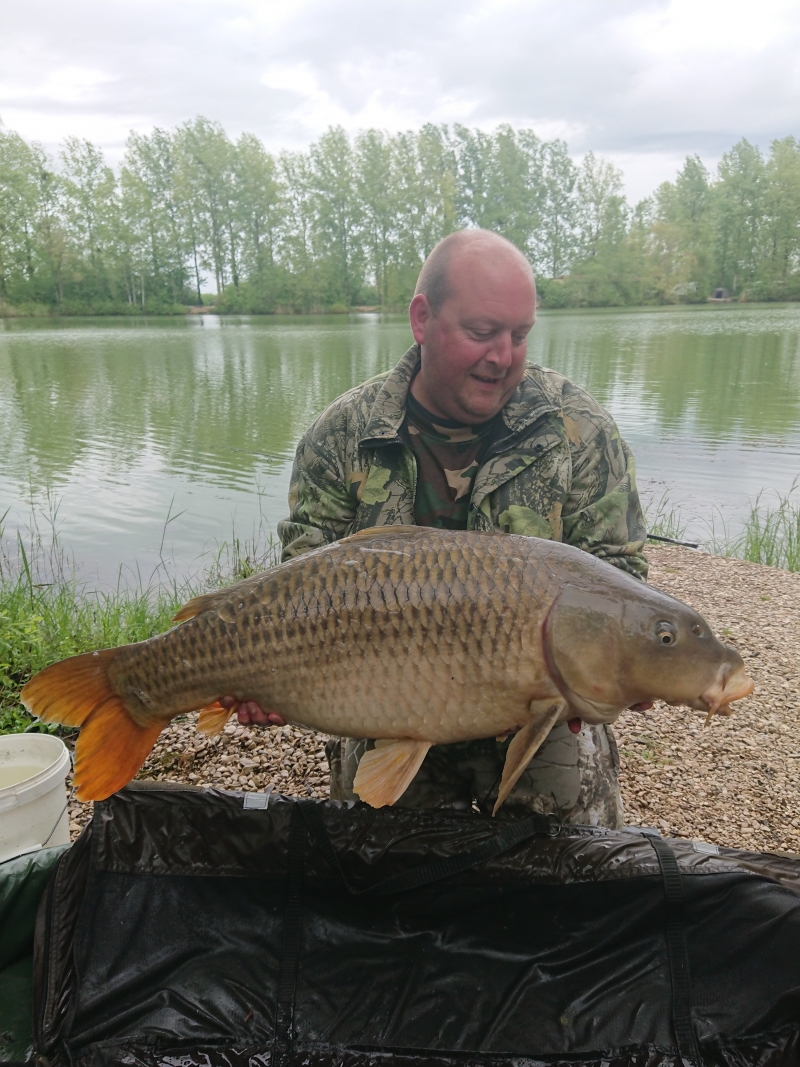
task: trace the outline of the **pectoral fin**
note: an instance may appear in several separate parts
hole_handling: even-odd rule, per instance
[[[196,728],[198,732],[202,733],[208,736],[215,736],[221,733],[233,713],[233,708],[225,708],[217,702],[200,710]]]
[[[530,706],[530,720],[515,736],[508,748],[497,799],[492,814],[496,814],[548,734],[559,718],[565,706],[564,702],[548,701],[533,701]]]
[[[353,790],[361,800],[374,807],[380,807],[394,804],[403,794],[419,769],[432,743],[407,739],[376,741],[375,748],[366,752],[360,761],[353,784]]]

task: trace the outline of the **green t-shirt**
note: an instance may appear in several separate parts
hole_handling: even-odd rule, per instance
[[[440,418],[427,411],[413,396],[409,389],[404,426],[405,434],[417,460],[418,473],[415,503],[415,520],[417,525],[450,529],[466,529],[470,497],[476,474],[492,443],[504,427],[499,414],[487,422],[472,426]]]

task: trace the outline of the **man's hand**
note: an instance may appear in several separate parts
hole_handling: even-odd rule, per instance
[[[234,696],[224,696],[218,701],[222,706],[236,712],[238,722],[242,725],[257,725],[266,726],[270,725],[285,726],[287,721],[275,711],[265,712],[261,706],[255,701],[238,701]]]

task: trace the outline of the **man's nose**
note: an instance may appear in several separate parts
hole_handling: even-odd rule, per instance
[[[495,336],[492,341],[490,348],[485,357],[488,361],[501,368],[506,368],[511,365],[513,344],[510,333],[503,332]]]

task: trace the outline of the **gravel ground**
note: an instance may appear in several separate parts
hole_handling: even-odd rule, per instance
[[[623,797],[627,823],[654,826],[670,836],[696,838],[733,847],[800,853],[800,604],[800,574],[675,547],[648,548],[653,584],[700,610],[719,637],[739,650],[757,686],[754,695],[736,704],[730,718],[716,716],[706,729],[702,713],[658,705],[649,713],[625,712],[615,727],[621,754]]]
[[[720,637],[740,651],[756,684],[756,694],[738,704],[731,718],[715,717],[708,729],[703,727],[704,716],[691,710],[656,705],[650,713],[626,712],[615,726],[621,754],[621,780],[627,823],[658,827],[663,833],[756,850],[800,853],[800,794],[797,781],[800,754],[800,575],[675,547],[648,547],[652,583],[700,610]],[[329,784],[323,737],[295,727],[245,728],[230,723],[221,736],[210,741],[195,732],[193,715],[171,724],[164,732],[138,777],[186,782],[236,790],[261,790],[270,785],[286,795],[326,797]],[[70,826],[75,837],[90,815],[91,805],[70,802]]]

